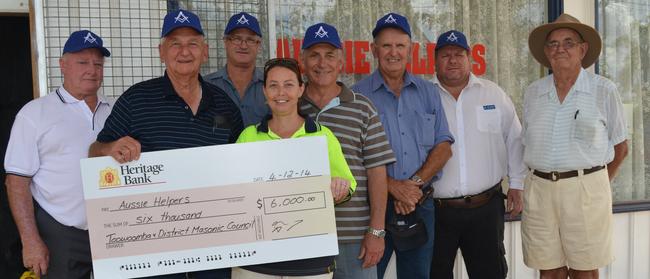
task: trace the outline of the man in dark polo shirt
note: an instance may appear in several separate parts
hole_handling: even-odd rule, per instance
[[[90,156],[111,156],[121,163],[137,160],[142,152],[225,144],[235,142],[243,128],[242,118],[239,109],[225,92],[210,83],[204,82],[199,73],[200,67],[208,58],[208,46],[205,41],[198,16],[186,10],[180,10],[168,13],[164,19],[159,50],[161,59],[166,66],[165,76],[138,83],[128,89],[117,101],[111,114],[108,118],[104,127],[97,137],[97,141],[91,145]],[[205,271],[196,273],[193,278],[228,278],[229,269],[223,270]],[[158,278],[186,278],[184,274],[164,275]]]

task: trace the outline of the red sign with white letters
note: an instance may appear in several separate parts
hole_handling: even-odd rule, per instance
[[[370,63],[365,59],[370,51],[370,41],[343,41],[343,47],[345,55],[343,73],[352,74],[371,74]],[[412,50],[411,62],[407,64],[407,71],[414,74],[433,75],[435,72],[435,57],[434,52],[436,43],[425,43],[424,46],[418,42],[414,42]],[[302,39],[294,38],[290,39],[277,39],[276,57],[291,57],[300,61]],[[472,60],[471,71],[478,76],[484,75],[486,71],[486,59],[485,61],[486,47],[482,44],[473,44],[470,53]],[[421,58],[421,46],[424,50],[424,54]],[[288,42],[291,41],[291,48]]]

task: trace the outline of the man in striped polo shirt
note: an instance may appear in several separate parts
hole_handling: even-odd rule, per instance
[[[161,60],[166,64],[165,76],[137,83],[120,96],[102,131],[97,135],[97,141],[90,147],[90,156],[111,156],[121,163],[137,160],[142,152],[225,144],[235,142],[243,128],[241,115],[238,107],[221,89],[203,80],[199,73],[201,64],[208,60],[208,49],[198,16],[186,10],[180,10],[169,13],[165,16],[161,35],[162,39],[159,48]],[[229,278],[230,269],[196,272],[193,278]],[[186,278],[186,274],[163,275],[158,278]]]
[[[366,97],[353,92],[337,79],[343,64],[343,55],[337,30],[332,26],[324,23],[320,23],[309,27],[304,35],[302,61],[308,81],[300,110],[332,130],[340,142],[347,161],[358,183],[356,190],[350,201],[337,206],[335,210],[339,243],[339,254],[336,259],[336,269],[333,278],[351,278],[355,279],[370,278],[377,278],[376,265],[384,254],[384,224],[387,195],[387,179],[385,165],[395,161],[394,157],[375,107]]]

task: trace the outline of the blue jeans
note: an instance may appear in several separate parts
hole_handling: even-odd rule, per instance
[[[429,279],[430,273],[430,268],[433,254],[434,226],[434,208],[432,199],[428,198],[422,205],[418,205],[416,209],[417,216],[422,219],[426,227],[428,237],[428,241],[421,247],[406,251],[398,251],[394,249],[393,241],[390,233],[388,231],[385,238],[385,251],[383,256],[377,267],[378,278],[382,279],[393,251],[396,255],[396,260],[397,278],[422,279]],[[393,200],[390,197],[387,204],[386,222],[390,221],[396,213],[395,212]]]
[[[345,243],[343,244],[339,243],[339,255],[335,258],[336,264],[336,268],[333,279],[377,279],[377,274],[376,267],[364,268],[362,267],[363,259],[358,259],[361,246],[361,242],[356,242],[354,243]]]

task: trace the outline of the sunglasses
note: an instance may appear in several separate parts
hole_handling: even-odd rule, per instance
[[[299,69],[299,66],[298,61],[292,58],[275,58],[267,61],[264,66],[264,70],[265,72],[272,68],[276,66],[281,66],[286,67],[292,69]]]

